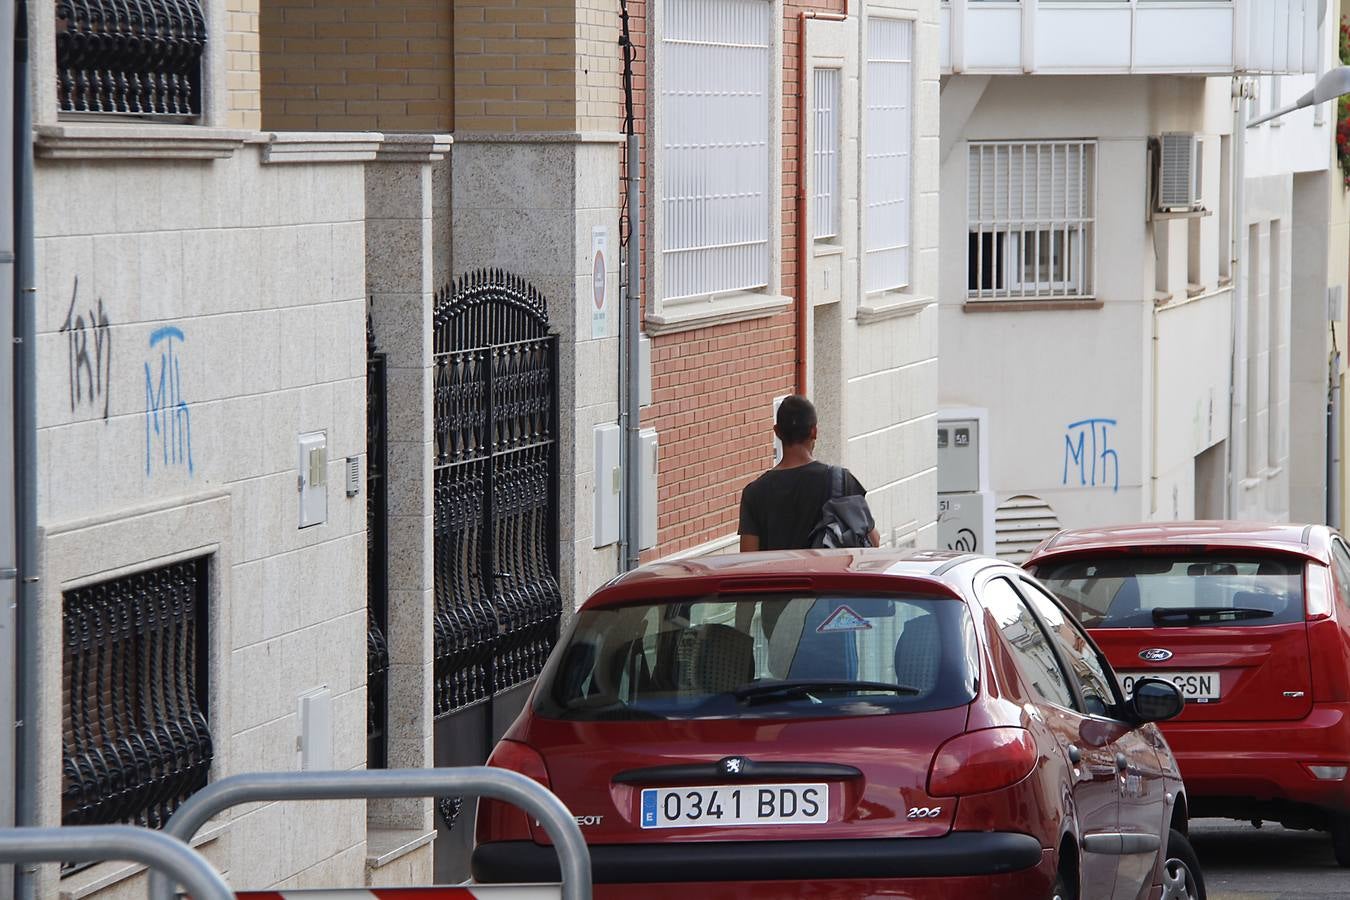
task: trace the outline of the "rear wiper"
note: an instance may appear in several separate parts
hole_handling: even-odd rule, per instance
[[[1181,624],[1196,624],[1204,622],[1234,621],[1272,617],[1275,613],[1271,610],[1251,607],[1192,607],[1190,608],[1155,608],[1152,612],[1153,622],[1158,625]]]
[[[819,693],[842,693],[863,691],[886,692],[902,695],[916,695],[922,692],[918,688],[887,682],[842,679],[830,680],[780,680],[764,682],[757,681],[740,686],[732,692],[739,702],[752,702],[780,698],[807,697]]]

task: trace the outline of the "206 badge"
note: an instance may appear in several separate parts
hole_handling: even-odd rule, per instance
[[[1141,659],[1148,661],[1160,662],[1168,660],[1173,657],[1172,651],[1162,648],[1151,648],[1142,651],[1138,654]]]
[[[943,808],[939,807],[924,808],[926,807],[915,807],[908,810],[907,818],[913,820],[913,819],[934,818],[940,816]]]

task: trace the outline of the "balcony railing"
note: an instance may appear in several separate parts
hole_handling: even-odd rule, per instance
[[[1318,0],[966,0],[943,0],[941,11],[941,64],[944,72],[998,74],[1040,73],[1044,74],[1147,73],[1207,74],[1260,73],[1300,74],[1319,71]]]
[[[144,117],[180,121],[202,115],[202,67],[207,38],[206,23],[201,0],[55,0],[58,96],[60,113]]]

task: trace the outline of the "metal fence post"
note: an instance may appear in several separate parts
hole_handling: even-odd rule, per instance
[[[487,766],[447,769],[411,769],[258,773],[236,775],[208,785],[184,802],[165,825],[164,832],[187,842],[217,813],[237,805],[262,801],[430,797],[464,794],[493,798],[520,807],[539,821],[555,844],[562,876],[562,900],[592,900],[590,854],[580,830],[567,807],[545,787],[519,773]],[[171,887],[163,875],[151,872],[149,900],[173,900]]]
[[[194,900],[233,900],[233,894],[219,873],[200,855],[179,840],[159,832],[134,826],[114,825],[110,826],[73,826],[57,828],[28,828],[0,829],[0,861],[14,863],[59,862],[95,862],[113,859],[142,863],[170,885],[177,883],[189,893]]]

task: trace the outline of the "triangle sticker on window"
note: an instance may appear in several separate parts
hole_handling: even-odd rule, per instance
[[[872,629],[871,623],[846,605],[840,605],[816,628],[817,633],[854,632]]]

